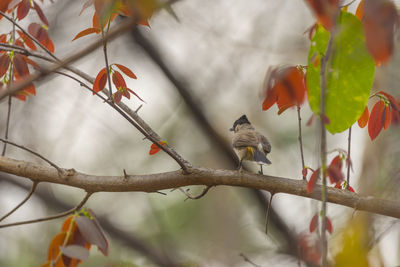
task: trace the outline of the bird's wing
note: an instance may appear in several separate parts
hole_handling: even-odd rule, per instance
[[[261,139],[260,141],[262,145],[264,150],[266,153],[270,153],[271,151],[271,147],[270,143],[266,137],[260,134],[260,139]]]
[[[253,130],[248,130],[244,131],[240,131],[235,134],[232,140],[232,144],[234,148],[246,147],[250,146],[256,148],[257,148],[259,142],[258,140],[257,133]]]

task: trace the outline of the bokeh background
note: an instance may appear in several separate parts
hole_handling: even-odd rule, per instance
[[[231,134],[228,130],[237,118],[245,113],[258,130],[268,137],[272,145],[271,166],[264,170],[267,174],[301,180],[301,169],[296,110],[289,110],[278,116],[276,106],[265,112],[261,110],[265,75],[270,66],[306,65],[309,42],[306,32],[315,20],[304,0],[216,0],[212,1],[180,0],[172,6],[178,20],[162,9],[150,19],[150,27],[139,26],[139,31],[157,51],[171,73],[191,95],[209,123],[222,139],[217,142],[229,146]],[[254,191],[248,189],[218,186],[198,201],[189,200],[178,190],[164,190],[165,195],[154,193],[95,193],[86,204],[98,215],[109,240],[111,254],[106,258],[92,247],[90,258],[80,266],[158,266],[150,255],[189,266],[251,266],[241,254],[260,266],[307,266],[294,255],[297,246],[292,241],[308,231],[310,219],[319,209],[319,203],[313,200],[282,194],[275,195],[272,205],[277,217],[270,222],[268,237],[264,232],[266,207]],[[37,151],[60,166],[91,174],[122,175],[124,168],[128,174],[144,174],[171,171],[179,168],[176,162],[161,152],[149,157],[150,143],[122,117],[99,99],[73,81],[61,76],[53,75],[37,83],[37,95],[24,102],[13,99],[9,139]],[[137,98],[123,99],[134,111],[141,105],[139,115],[170,145],[195,166],[226,169],[233,169],[235,164],[204,128],[173,83],[128,32],[109,44],[109,61],[130,67],[137,76],[138,80],[127,80],[128,86],[147,102],[142,104]],[[354,124],[352,146],[353,170],[350,183],[357,193],[398,200],[399,170],[399,128],[391,127],[371,143],[365,130]],[[334,231],[329,237],[330,259],[334,259],[344,246],[343,231],[354,226],[354,220],[362,220],[366,227],[362,234],[365,238],[370,266],[399,266],[399,225],[394,218],[368,214],[329,203],[327,212],[333,223]],[[37,266],[46,261],[48,244],[61,226],[62,219],[0,230],[0,266]],[[91,25],[92,9],[78,16],[84,0],[44,2],[43,9],[50,22],[50,36],[55,44],[57,57],[63,58],[99,38],[93,35],[71,41],[76,34]],[[42,217],[74,206],[85,195],[81,190],[59,185],[39,184],[38,193],[6,222]],[[0,213],[6,213],[24,198],[30,185],[26,179],[0,174]],[[316,122],[310,127],[304,127],[311,113],[307,103],[302,108],[304,148],[306,165],[315,168],[318,164],[319,139]],[[377,68],[373,91],[384,90],[397,96],[399,59],[397,52],[387,66]],[[103,51],[98,49],[73,64],[94,77],[104,65]],[[347,133],[328,136],[328,150],[339,148],[347,149]],[[26,152],[8,146],[6,156],[46,164]],[[5,130],[7,102],[0,103],[1,133]],[[8,31],[10,25],[4,19],[0,23],[1,32]],[[33,12],[23,24],[39,20]],[[190,193],[201,192],[202,187],[191,187]],[[359,1],[355,1],[348,9],[353,12]],[[258,166],[248,165],[249,170],[256,171]],[[269,198],[269,192],[262,192],[265,198]]]

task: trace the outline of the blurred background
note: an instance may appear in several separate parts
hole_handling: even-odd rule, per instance
[[[301,169],[296,110],[289,110],[278,116],[276,106],[263,113],[261,106],[264,96],[263,85],[267,69],[272,66],[306,65],[309,43],[306,31],[316,21],[304,0],[216,0],[212,1],[180,0],[172,6],[178,20],[163,9],[150,19],[150,27],[139,26],[138,32],[158,54],[164,69],[146,51],[130,31],[109,44],[109,62],[122,64],[132,69],[138,80],[126,79],[128,86],[147,102],[142,104],[137,98],[122,101],[134,110],[143,105],[138,114],[173,148],[196,167],[231,169],[236,167],[229,150],[232,134],[229,130],[235,120],[245,113],[258,130],[267,136],[272,144],[271,165],[264,169],[265,174],[301,180]],[[90,258],[80,266],[164,266],[175,264],[186,266],[251,266],[247,259],[260,266],[313,266],[297,258],[298,242],[306,233],[309,246],[317,237],[309,234],[309,224],[313,215],[319,211],[319,201],[283,194],[275,195],[272,205],[274,212],[270,219],[268,236],[264,234],[267,192],[257,192],[244,188],[218,186],[210,190],[206,196],[198,200],[189,200],[179,191],[164,190],[165,195],[154,193],[95,193],[86,204],[98,215],[110,244],[110,256],[105,257],[92,247]],[[177,170],[180,166],[164,152],[149,157],[150,142],[117,113],[77,83],[64,77],[53,75],[37,83],[37,95],[24,102],[13,99],[9,139],[37,151],[63,168],[72,168],[88,174],[122,175],[124,168],[128,174],[146,174]],[[353,239],[362,240],[357,253],[352,251],[352,259],[366,256],[370,266],[399,266],[399,225],[394,218],[369,214],[329,203],[328,214],[333,223],[334,232],[329,236],[329,258],[338,262]],[[352,156],[354,170],[351,174],[351,185],[358,194],[399,200],[399,128],[391,127],[371,143],[366,130],[353,125]],[[46,261],[48,244],[61,227],[61,220],[19,226],[0,230],[0,266],[38,266]],[[43,9],[50,22],[50,36],[54,42],[57,56],[63,58],[97,39],[97,34],[71,41],[78,32],[91,26],[93,11],[88,9],[79,16],[84,0],[44,2]],[[44,183],[38,185],[38,191],[29,202],[4,222],[37,218],[63,211],[77,204],[85,194],[82,190]],[[0,174],[0,215],[8,212],[25,197],[30,186],[29,180]],[[305,164],[317,168],[319,144],[317,124],[304,127],[312,112],[306,103],[301,110],[303,129]],[[397,97],[400,58],[397,52],[388,65],[376,69],[373,91],[384,90]],[[73,64],[94,78],[104,65],[103,50],[98,49]],[[347,132],[328,136],[328,150],[339,148],[347,150]],[[8,146],[6,156],[46,164],[28,153]],[[7,101],[0,103],[1,133],[5,130]],[[3,19],[0,24],[1,33],[8,31],[10,25]],[[24,24],[39,20],[33,12]],[[203,187],[190,187],[190,193],[201,192]],[[194,101],[197,109],[188,104],[187,95]],[[200,111],[213,132],[199,118]],[[254,172],[258,168],[250,163],[245,166]],[[354,11],[359,1],[355,1],[348,9]],[[329,161],[337,154],[330,153]],[[185,98],[179,88],[187,92]]]

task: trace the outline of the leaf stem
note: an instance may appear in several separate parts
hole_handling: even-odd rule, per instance
[[[101,24],[101,29],[103,44],[103,51],[104,55],[105,63],[107,74],[109,90],[110,97],[108,98],[110,99],[112,104],[114,104],[114,101],[112,95],[112,87],[110,73],[110,69],[108,60],[107,49],[107,41],[105,38],[106,32],[105,34],[104,29],[102,23]],[[108,33],[109,26],[110,24],[110,19],[108,22],[107,33]],[[117,89],[118,91],[118,88]]]

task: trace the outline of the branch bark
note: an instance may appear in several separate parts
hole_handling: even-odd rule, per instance
[[[144,175],[99,176],[86,174],[78,172],[73,169],[64,169],[62,176],[59,176],[58,171],[54,168],[33,163],[4,157],[0,157],[0,171],[30,179],[34,181],[62,184],[83,189],[89,192],[153,192],[161,190],[193,185],[198,185],[213,186],[217,185],[238,186],[265,190],[275,194],[278,193],[285,193],[314,199],[321,200],[321,186],[317,185],[312,194],[307,194],[307,185],[306,181],[273,176],[255,174],[246,172],[242,173],[230,170],[219,170],[204,168],[193,168],[189,169],[189,174],[184,174],[182,170],[170,172]],[[336,189],[328,186],[326,198],[329,202],[349,207],[357,210],[370,212],[393,217],[400,218],[400,206],[398,202],[367,196],[361,196],[346,190]]]

